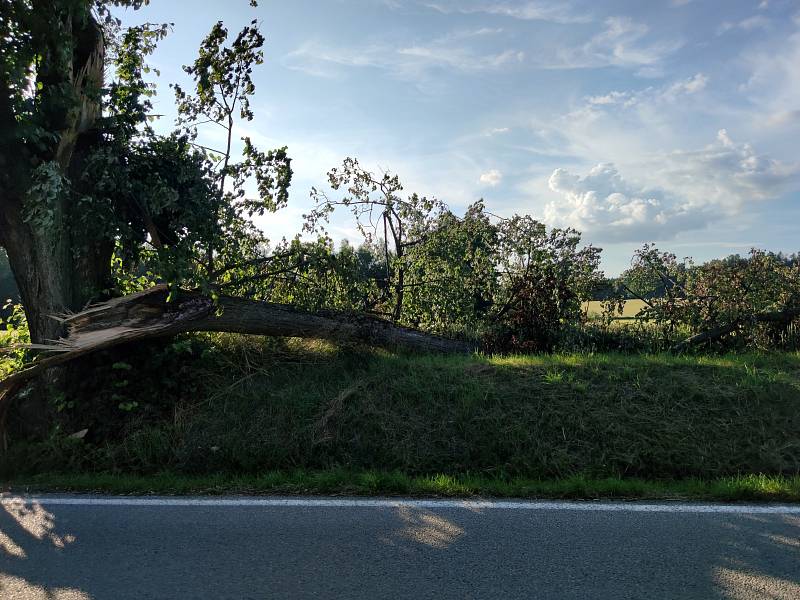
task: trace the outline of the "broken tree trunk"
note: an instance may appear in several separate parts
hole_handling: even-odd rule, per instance
[[[181,291],[177,301],[167,302],[169,290],[163,285],[135,294],[113,299],[63,319],[68,332],[66,337],[47,345],[38,345],[36,348],[58,352],[53,356],[40,360],[0,382],[0,399],[13,394],[22,384],[48,369],[94,352],[142,340],[188,332],[213,331],[270,336],[312,338],[341,342],[358,342],[386,348],[407,348],[423,352],[462,353],[472,351],[474,346],[466,342],[448,339],[395,325],[373,317],[338,313],[307,313],[283,305],[225,296],[220,297],[216,303],[199,292]]]
[[[800,307],[789,308],[779,311],[773,311],[758,313],[722,326],[717,327],[697,334],[690,337],[671,348],[673,352],[681,352],[705,342],[713,341],[738,330],[747,323],[783,323],[788,324],[792,322],[795,318],[800,317]]]

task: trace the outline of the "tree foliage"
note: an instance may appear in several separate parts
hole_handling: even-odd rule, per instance
[[[645,301],[645,306],[638,316],[639,320],[656,327],[666,345],[676,342],[676,332],[696,334],[704,332],[720,332],[708,338],[708,343],[726,348],[739,347],[771,348],[782,345],[787,335],[796,328],[795,322],[800,314],[800,261],[753,248],[748,256],[733,255],[698,265],[688,258],[679,261],[673,253],[659,251],[651,243],[636,251],[631,268],[621,276],[623,294],[608,302],[609,314],[620,313],[627,293]]]
[[[526,214],[503,219],[489,215],[482,200],[468,207],[462,218],[455,214],[441,201],[412,194],[402,198],[403,187],[397,176],[386,173],[376,177],[353,159],[345,159],[343,167],[329,172],[329,181],[334,192],[344,188],[345,194],[337,199],[315,189],[311,194],[317,203],[307,217],[307,230],[324,233],[324,225],[338,206],[350,209],[366,248],[373,248],[371,264],[380,264],[383,272],[374,276],[373,297],[365,302],[365,307],[400,323],[436,332],[480,337],[493,350],[552,350],[565,323],[582,320],[581,303],[589,298],[600,277],[599,264],[600,249],[580,246],[580,234],[574,230],[550,229]]]

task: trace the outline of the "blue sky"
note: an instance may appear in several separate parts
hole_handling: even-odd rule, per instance
[[[146,8],[121,14],[125,22],[174,22],[174,30],[151,59],[161,72],[156,108],[167,127],[175,110],[168,82],[185,80],[180,66],[192,62],[201,39],[218,18],[233,32],[257,17],[266,36],[266,62],[256,73],[255,120],[239,131],[264,148],[288,145],[296,173],[289,207],[258,222],[274,240],[299,232],[311,185],[322,186],[327,171],[351,155],[369,169],[398,172],[407,190],[438,197],[458,211],[482,196],[496,214],[529,213],[549,224],[579,228],[587,241],[604,248],[604,269],[614,275],[627,267],[633,250],[647,241],[699,261],[757,247],[787,251],[800,251],[800,143],[800,2],[796,0],[309,0],[262,0],[255,10],[244,0],[208,1],[155,0]],[[345,220],[335,220],[331,235],[359,241]],[[205,140],[213,145],[215,132],[207,131]]]

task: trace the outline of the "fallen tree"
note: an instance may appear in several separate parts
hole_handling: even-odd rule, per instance
[[[168,286],[159,285],[142,292],[113,299],[90,307],[86,310],[60,318],[67,330],[65,337],[48,344],[36,344],[31,347],[56,354],[39,360],[0,382],[0,399],[9,397],[23,384],[49,369],[98,351],[153,338],[176,335],[180,333],[209,331],[283,337],[313,338],[341,342],[354,342],[392,349],[405,348],[421,352],[464,353],[474,350],[475,346],[464,341],[449,339],[394,325],[387,321],[366,315],[329,312],[305,313],[286,305],[222,296],[215,302],[207,296],[195,291],[181,291],[171,302]]]

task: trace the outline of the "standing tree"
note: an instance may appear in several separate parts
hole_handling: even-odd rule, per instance
[[[6,250],[25,306],[33,341],[40,343],[59,337],[62,328],[52,315],[82,308],[96,290],[106,287],[113,244],[106,240],[86,240],[80,234],[77,201],[71,182],[84,171],[89,156],[106,141],[98,124],[102,109],[103,74],[106,63],[106,37],[90,2],[47,0],[11,0],[3,5],[3,17],[0,22],[0,64],[2,83],[0,102],[0,243]]]
[[[169,29],[164,25],[147,25],[121,30],[119,21],[110,16],[108,4],[140,7],[145,0],[115,0],[109,3],[86,0],[12,0],[0,24],[3,95],[0,101],[0,245],[6,249],[23,301],[33,342],[41,344],[60,338],[63,325],[54,317],[83,309],[87,304],[126,290],[113,280],[112,264],[123,265],[121,276],[147,265],[154,277],[174,285],[186,284],[208,290],[235,265],[263,253],[264,240],[248,219],[286,204],[292,171],[284,148],[264,154],[245,139],[244,161],[232,162],[232,137],[236,118],[253,119],[248,100],[255,90],[250,73],[262,60],[263,37],[254,21],[226,47],[228,31],[218,22],[203,42],[198,60],[186,70],[196,83],[191,95],[176,87],[181,128],[168,136],[158,136],[149,125],[150,98],[155,90],[143,79],[148,71],[145,58]],[[226,128],[226,149],[218,156],[196,144],[198,119]],[[259,197],[246,198],[244,188],[249,179],[255,179]],[[115,75],[108,85],[103,79],[107,66]]]
[[[232,140],[236,119],[253,119],[248,99],[253,93],[252,68],[261,62],[263,39],[254,21],[227,46],[227,30],[218,22],[203,42],[198,60],[184,70],[193,78],[194,90],[176,89],[181,128],[167,136],[157,135],[149,124],[153,86],[145,82],[146,57],[169,31],[166,25],[145,25],[122,30],[108,6],[140,7],[148,0],[9,0],[3,3],[0,23],[0,244],[7,252],[25,310],[33,344],[49,344],[67,334],[62,348],[72,352],[39,362],[33,370],[0,383],[0,395],[33,374],[88,352],[137,339],[194,330],[218,330],[261,334],[354,338],[386,344],[405,344],[430,349],[464,349],[460,346],[369,321],[353,323],[220,296],[220,284],[231,280],[230,272],[245,268],[250,276],[268,276],[271,261],[265,240],[248,219],[278,208],[287,202],[291,171],[285,148],[264,154],[245,139],[242,161],[232,161]],[[225,128],[226,145],[220,153],[197,145],[196,131],[200,125]],[[112,298],[140,288],[142,269],[152,275],[143,279],[167,284],[126,298]],[[249,179],[255,180],[258,197],[247,197],[245,190]],[[79,313],[90,303],[105,302],[102,307]],[[112,82],[103,81],[106,67],[115,75]],[[198,290],[179,294],[180,285]]]

